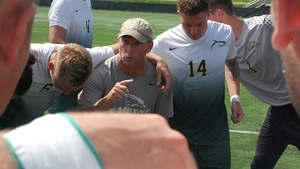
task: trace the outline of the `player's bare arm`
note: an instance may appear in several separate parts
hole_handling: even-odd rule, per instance
[[[107,112],[99,113],[91,113],[87,112],[83,113],[70,112],[69,114],[76,122],[91,142],[97,153],[101,158],[104,168],[122,168],[125,166],[129,168],[151,168],[162,169],[166,168],[183,169],[196,169],[197,167],[189,150],[186,138],[180,133],[170,128],[168,123],[162,116],[154,114],[110,114]],[[3,139],[0,139],[0,169],[15,169],[16,167],[13,159]],[[131,160],[129,159],[140,159],[138,160]],[[156,154],[153,156],[153,151]],[[129,164],[128,161],[132,161]],[[1,131],[0,136],[2,136]]]
[[[67,30],[59,26],[51,26],[49,29],[49,41],[50,43],[61,44],[66,44],[69,43],[65,40],[64,40],[67,33]]]
[[[235,79],[239,80],[240,75],[239,72],[239,66],[236,58],[230,60],[226,60],[225,65],[225,76],[232,76],[233,79]]]
[[[75,114],[70,114],[75,120],[83,131],[91,141],[97,152],[100,156],[103,162],[105,168],[125,168],[150,168],[163,169],[168,168],[189,169],[193,169],[197,168],[195,162],[192,157],[187,145],[187,141],[184,136],[177,131],[171,129],[166,121],[162,116],[154,114],[114,114],[100,113],[92,115],[89,113],[73,113]],[[132,159],[140,159],[133,162],[128,163],[128,161],[132,161]]]
[[[239,74],[239,66],[236,58],[230,60],[226,60],[225,65],[225,76],[228,87],[229,93],[231,98],[240,95],[239,92],[240,75]],[[244,113],[241,107],[240,102],[239,100],[234,100],[230,99],[232,100],[231,107],[232,114],[231,117],[231,121],[232,119],[233,123],[237,123],[241,121],[244,115]]]
[[[239,66],[237,61],[235,57],[234,59],[228,60],[226,60],[225,65],[225,77],[228,85],[229,91],[230,96],[237,95],[239,95],[239,83],[240,79],[239,70]]]
[[[171,83],[171,80],[172,76],[167,64],[162,58],[155,54],[151,52],[146,54],[146,58],[153,64],[156,65],[157,83],[158,86],[160,86],[162,87],[158,89],[161,90],[165,93],[168,90]],[[162,79],[166,80],[164,81],[166,82],[162,82]]]

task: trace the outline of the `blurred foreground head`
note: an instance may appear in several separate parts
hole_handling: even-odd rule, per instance
[[[280,51],[282,59],[284,72],[285,73],[287,85],[293,102],[293,105],[299,116],[300,114],[300,54],[300,0],[272,0],[271,12],[272,18],[272,23],[274,28],[274,32],[272,38],[272,42],[275,48]]]
[[[33,21],[34,15],[36,11],[36,7],[38,2],[37,0],[1,0],[0,3],[0,38],[0,75],[1,79],[0,84],[0,114],[1,116],[6,107],[8,103],[12,97],[18,82],[25,67],[28,60],[31,38]]]

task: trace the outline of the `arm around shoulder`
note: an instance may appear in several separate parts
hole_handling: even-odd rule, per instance
[[[157,83],[158,86],[160,86],[162,87],[158,90],[162,90],[165,93],[169,88],[171,84],[172,76],[168,66],[164,59],[163,59],[157,55],[151,52],[146,54],[146,59],[150,61],[152,64],[156,65]],[[162,83],[162,79],[164,80]]]

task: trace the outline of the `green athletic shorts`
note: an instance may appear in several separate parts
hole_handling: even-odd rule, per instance
[[[189,148],[193,154],[198,166],[198,168],[205,169],[230,169],[231,163],[230,144],[229,138],[216,144],[212,145],[197,145],[189,144]]]

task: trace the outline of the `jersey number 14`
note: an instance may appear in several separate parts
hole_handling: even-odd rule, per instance
[[[201,77],[202,76],[206,76],[207,74],[206,75],[207,70],[206,65],[206,60],[204,59],[202,60],[201,61],[197,69],[197,73],[202,73]],[[190,61],[189,64],[190,69],[190,73],[189,77],[195,77],[194,70],[194,65],[193,61]]]

